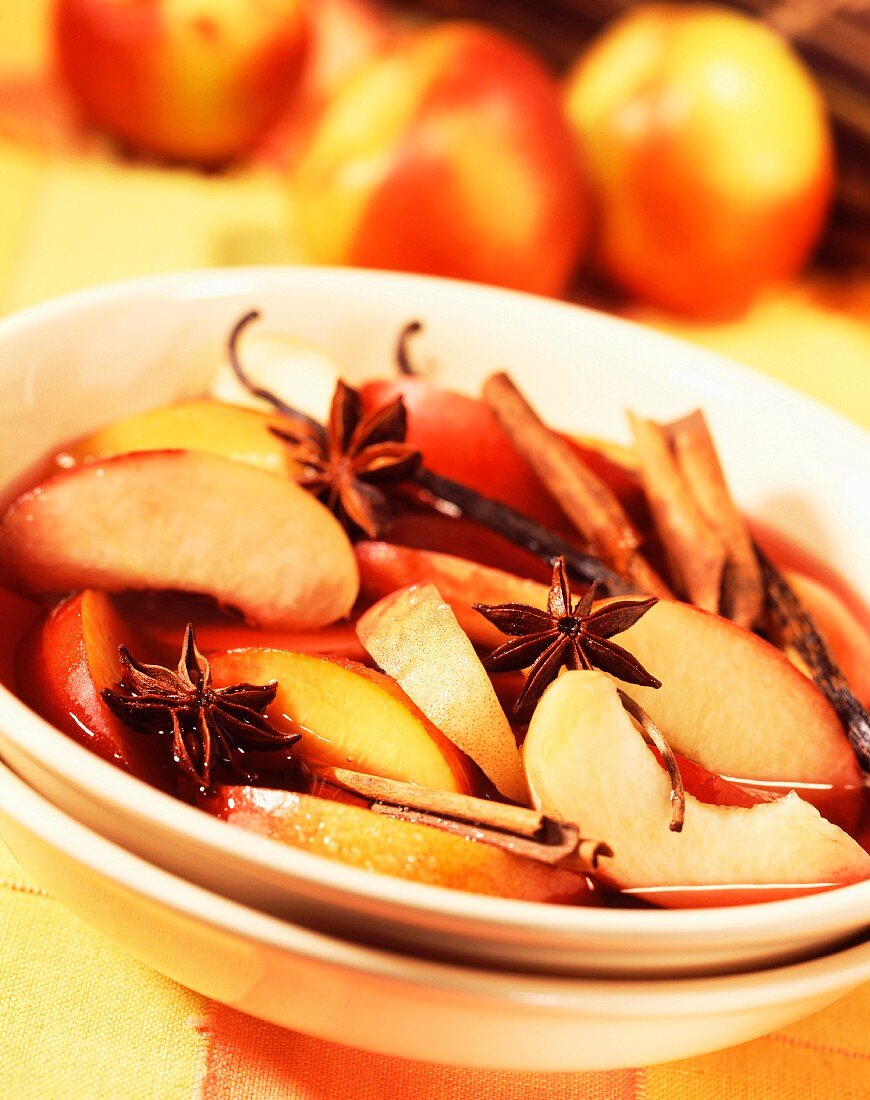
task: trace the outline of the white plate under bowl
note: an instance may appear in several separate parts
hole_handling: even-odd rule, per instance
[[[262,914],[183,881],[113,845],[59,811],[0,764],[0,833],[20,863],[60,902],[146,964],[205,995],[272,1022],[323,1038],[377,1052],[424,1060],[512,1070],[564,1071],[621,1068],[692,1056],[755,1038],[823,1008],[870,977],[870,940],[805,963],[748,974],[677,980],[601,980],[519,975],[439,963],[348,943]]]
[[[213,373],[231,322],[253,306],[264,311],[263,330],[295,334],[331,352],[351,382],[391,371],[397,331],[409,318],[422,318],[427,327],[420,351],[445,386],[473,391],[493,369],[508,368],[551,420],[565,429],[624,439],[623,409],[628,406],[657,417],[671,417],[699,404],[707,410],[739,503],[842,569],[865,598],[870,600],[870,501],[870,449],[864,432],[799,395],[704,351],[600,314],[543,299],[447,281],[351,270],[269,268],[170,275],[89,291],[37,307],[0,323],[0,485],[53,446],[112,418],[203,390]],[[578,974],[691,975],[777,964],[831,948],[868,926],[870,881],[819,895],[756,906],[688,911],[616,911],[562,907],[489,898],[376,876],[255,836],[173,800],[95,757],[44,722],[7,691],[0,689],[0,751],[39,792],[98,833],[181,877],[268,912],[357,939],[502,967]]]

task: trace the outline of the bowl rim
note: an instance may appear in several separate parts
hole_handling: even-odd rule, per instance
[[[266,871],[277,872],[340,896],[357,909],[368,901],[389,905],[397,916],[434,916],[514,932],[531,927],[548,936],[571,939],[579,935],[642,935],[654,939],[699,935],[705,938],[751,931],[764,922],[780,928],[813,923],[828,916],[865,915],[870,909],[870,880],[803,897],[726,907],[632,910],[560,905],[487,896],[379,875],[289,847],[210,816],[153,787],[92,754],[36,714],[4,686],[0,684],[0,716],[6,736],[40,767],[46,758],[78,788],[126,815],[213,850],[232,846],[235,855]],[[358,285],[375,281],[386,287],[413,283],[422,289],[460,299],[506,297],[525,302],[544,312],[585,314],[588,321],[616,332],[632,330],[635,337],[696,360],[692,369],[733,382],[735,376],[759,401],[777,399],[786,415],[828,419],[833,430],[864,448],[870,433],[806,395],[717,354],[627,320],[576,305],[513,291],[432,277],[358,269],[298,266],[290,267],[219,268],[148,276],[81,290],[29,307],[0,321],[0,344],[16,335],[95,307],[157,294],[166,299],[188,300],[254,292],[263,285],[291,293],[294,282]]]
[[[718,1011],[743,1010],[797,997],[818,995],[847,984],[870,979],[870,935],[837,950],[797,963],[734,974],[676,978],[602,978],[525,974],[437,961],[348,941],[268,915],[180,878],[109,841],[59,810],[0,760],[0,812],[9,816],[22,828],[75,863],[128,892],[253,945],[306,956],[328,966],[384,978],[407,989],[415,987],[474,998],[518,1002],[546,1011],[589,1010],[589,998],[594,996],[596,1010],[615,1015],[641,1015],[645,1011],[661,1012],[663,994],[675,1014],[708,1009],[712,994]]]

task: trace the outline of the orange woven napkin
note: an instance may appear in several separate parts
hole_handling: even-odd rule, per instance
[[[604,1073],[554,1074],[485,1072],[434,1066],[362,1053],[286,1031],[210,1002],[145,968],[67,912],[19,869],[0,841],[0,1096],[24,1100],[295,1100],[685,1100],[867,1100],[870,1094],[870,985],[811,1018],[771,1036],[721,1053],[647,1069]]]

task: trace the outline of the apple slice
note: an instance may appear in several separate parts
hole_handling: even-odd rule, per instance
[[[405,586],[412,585],[434,584],[468,636],[477,644],[496,646],[505,641],[505,636],[473,608],[473,603],[496,604],[510,602],[519,602],[542,608],[547,607],[548,587],[540,583],[454,555],[394,545],[386,542],[358,542],[355,548],[360,573],[361,596],[368,601],[378,600]]]
[[[287,422],[280,417],[203,399],[187,401],[147,411],[115,421],[78,440],[64,451],[64,459],[88,463],[128,452],[179,449],[203,451],[254,464],[277,473],[292,474],[299,469],[283,443],[268,430],[270,426]]]
[[[358,636],[371,656],[402,688],[433,724],[476,763],[505,798],[527,805],[528,794],[514,735],[489,679],[466,634],[434,585],[405,588],[383,599],[363,614],[357,625]]]
[[[354,662],[276,649],[255,648],[216,654],[209,657],[215,686],[278,681],[278,692],[267,713],[274,727],[303,735],[293,754],[310,761],[420,785],[432,789],[470,793],[471,785],[465,762],[458,750],[421,712],[389,677]]]
[[[60,592],[88,587],[112,591],[127,589],[172,589],[207,593],[265,627],[316,628],[337,620],[350,612],[358,591],[358,571],[350,541],[332,514],[296,483],[250,465],[195,451],[160,451],[124,455],[58,474],[15,501],[0,521],[0,568],[10,588],[26,593]]]
[[[307,795],[263,788],[228,786],[200,798],[198,804],[207,811],[244,828],[323,857],[395,877],[489,895],[545,902],[594,904],[596,896],[584,876],[523,858],[495,847],[427,827],[376,814],[365,808]]]
[[[534,804],[545,813],[578,823],[587,834],[601,837],[615,851],[612,859],[606,861],[602,872],[619,887],[727,885],[739,884],[842,883],[857,881],[870,876],[870,856],[845,832],[823,819],[816,810],[793,793],[749,808],[709,805],[687,794],[683,832],[670,832],[670,784],[667,776],[620,703],[613,680],[598,671],[566,671],[547,689],[534,713],[524,747],[524,764]]]
[[[819,690],[771,644],[727,620],[684,603],[661,600],[639,621],[616,640],[663,684],[659,690],[631,685],[630,693],[663,730],[674,751],[727,778],[829,784],[851,788],[861,783],[860,769],[836,714]]]
[[[108,596],[100,592],[87,590],[55,607],[37,621],[23,637],[16,654],[16,689],[22,700],[45,719],[96,754],[152,784],[167,788],[169,780],[168,757],[159,738],[145,736],[132,730],[117,718],[101,699],[100,690],[116,683],[120,674],[119,647],[122,643],[137,649],[137,641],[129,625],[121,619]]]

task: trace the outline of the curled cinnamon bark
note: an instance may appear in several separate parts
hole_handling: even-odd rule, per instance
[[[749,630],[756,625],[764,608],[764,591],[760,568],[748,530],[731,497],[706,421],[699,410],[672,423],[660,424],[629,414],[643,482],[656,528],[668,558],[671,574],[684,596],[699,607],[726,616]]]
[[[630,580],[638,592],[663,597],[673,596],[670,589],[641,553],[641,538],[610,487],[588,468],[565,440],[543,422],[510,378],[503,372],[489,377],[483,388],[483,396],[516,448],[526,459],[570,520],[597,554],[613,569]]]

